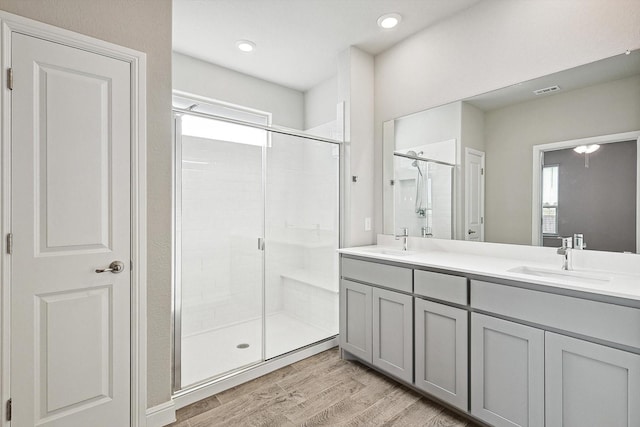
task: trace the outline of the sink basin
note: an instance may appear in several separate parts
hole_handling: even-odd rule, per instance
[[[610,278],[606,276],[595,274],[577,271],[554,270],[527,266],[520,266],[508,270],[509,272],[551,279],[570,281],[578,283],[603,284],[610,282]]]
[[[397,249],[381,247],[377,247],[375,248],[369,248],[365,250],[368,252],[375,253],[379,254],[397,256],[407,256],[412,255],[416,253],[415,251],[405,251],[401,249]]]

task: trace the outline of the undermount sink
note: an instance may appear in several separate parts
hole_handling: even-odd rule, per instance
[[[525,266],[519,266],[508,270],[509,272],[551,279],[570,281],[581,283],[600,284],[605,284],[610,282],[611,278],[601,275],[578,271],[566,270],[556,270]]]
[[[366,251],[379,254],[397,256],[407,256],[415,254],[415,251],[405,251],[401,249],[397,249],[381,247],[377,247],[373,248],[367,248]]]

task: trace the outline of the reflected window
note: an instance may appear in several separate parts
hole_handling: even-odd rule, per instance
[[[543,235],[558,235],[558,187],[559,165],[543,166],[542,181],[542,229]]]

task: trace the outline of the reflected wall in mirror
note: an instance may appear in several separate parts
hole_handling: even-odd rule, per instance
[[[547,153],[545,164],[551,164],[554,150],[571,150],[581,162],[583,170],[574,178],[562,179],[564,172],[558,171],[562,189],[557,201],[557,235],[583,233],[588,249],[639,252],[640,220],[638,138],[640,127],[640,50],[620,55],[386,122],[383,129],[383,172],[384,234],[394,234],[401,228],[399,209],[407,208],[395,204],[393,181],[395,177],[394,152],[422,147],[426,144],[443,144],[447,141],[454,146],[455,181],[453,198],[454,238],[516,244],[553,245],[554,233],[542,233],[543,218],[542,191],[542,152]],[[614,150],[611,139],[621,135],[627,136],[628,146],[635,146],[635,154],[627,152],[627,163],[604,158]],[[589,191],[584,199],[577,196],[586,188],[607,189],[607,195],[625,192],[631,194],[629,203],[624,204],[609,198],[601,198],[599,203],[592,203],[596,197]],[[585,154],[576,153],[572,149],[586,141],[602,141],[601,151],[587,155],[594,166],[584,168]],[[471,227],[469,209],[474,204],[485,207],[480,219],[485,239],[473,239],[477,235]],[[480,180],[469,179],[469,152],[485,154]],[[617,244],[602,238],[608,234],[616,234]],[[572,218],[571,211],[580,212],[584,218]],[[547,221],[553,209],[546,204]],[[619,227],[613,232],[613,219]],[[603,176],[608,177],[610,182],[605,184]],[[611,163],[616,164],[614,173]],[[414,230],[412,235],[421,235]]]
[[[533,168],[533,182],[540,182],[539,186],[533,186],[532,237],[534,243],[557,248],[561,245],[560,236],[582,235],[582,247],[594,250],[622,252],[637,252],[640,240],[640,218],[638,204],[640,197],[640,184],[638,148],[640,141],[640,131],[589,138],[535,146],[533,158],[541,160]]]

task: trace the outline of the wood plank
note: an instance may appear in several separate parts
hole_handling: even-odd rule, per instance
[[[417,393],[404,387],[396,387],[382,399],[379,400],[355,417],[351,419],[344,425],[352,427],[359,426],[363,426],[380,425],[387,421],[420,399],[421,396]]]
[[[204,399],[182,408],[176,411],[176,423],[182,421],[187,420],[195,416],[208,411],[217,407],[221,404],[216,396],[211,396],[211,397]],[[183,427],[181,426],[175,426],[178,427]]]
[[[285,391],[275,383],[273,385],[259,389],[213,409],[198,415],[189,420],[192,427],[207,427],[215,425],[220,425],[236,417],[241,414],[263,408],[268,406],[279,399],[290,401],[296,397]],[[295,404],[299,403],[303,400],[296,400]]]
[[[219,393],[216,396],[220,403],[224,404],[232,401],[247,394],[257,390],[265,386],[269,386],[300,371],[289,365],[282,368],[245,383],[239,385]]]
[[[418,426],[422,426],[437,416],[444,411],[444,407],[423,397],[384,423],[385,426],[389,426],[400,427],[404,426],[409,427]]]
[[[326,362],[331,363],[335,363],[339,358],[339,351],[338,347],[334,347],[334,348],[327,350],[310,357],[294,363],[290,366],[298,370],[304,370],[310,368],[316,368],[322,364]]]
[[[324,390],[320,393],[312,398],[305,401],[285,413],[286,418],[295,423],[303,422],[305,420],[322,411],[326,408],[344,399],[345,396],[349,396],[366,387],[359,382],[351,378],[346,378],[345,380],[334,385]]]
[[[474,426],[475,424],[464,418],[452,412],[448,411],[443,411],[431,419],[425,424],[425,427],[457,427]]]
[[[395,381],[355,361],[340,360],[337,349],[332,349],[319,354],[184,408],[178,411],[179,420],[171,427],[278,426],[352,426],[365,425],[452,427],[476,426],[476,424],[457,415]]]

